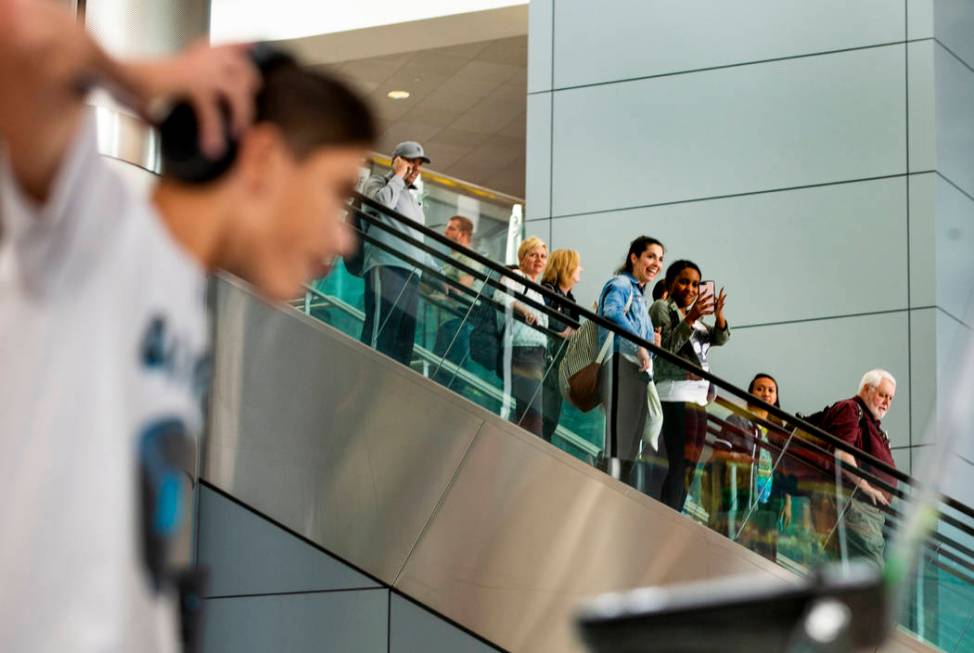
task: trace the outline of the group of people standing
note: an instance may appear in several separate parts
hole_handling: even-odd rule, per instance
[[[599,329],[598,343],[601,348],[611,336],[611,355],[603,362],[599,385],[606,418],[606,465],[616,465],[615,473],[677,510],[681,510],[686,497],[685,472],[697,462],[706,436],[706,405],[712,398],[710,384],[674,364],[654,358],[647,349],[606,329]],[[648,305],[645,290],[663,270],[665,250],[660,240],[644,235],[632,241],[620,268],[603,284],[596,307],[598,314],[625,332],[670,351],[698,367],[709,371],[708,353],[711,347],[725,344],[731,335],[724,312],[726,293],[700,295],[702,273],[697,263],[680,259],[667,268],[664,284],[666,296]],[[516,404],[514,421],[549,440],[557,425],[562,406],[556,372],[566,339],[575,333],[571,326],[549,324],[549,315],[498,290],[497,297],[524,319],[506,321],[511,335],[510,362],[501,368],[510,375],[510,388]],[[544,296],[527,287],[514,288],[537,302],[546,301],[551,308],[577,323],[578,313],[572,292],[583,270],[577,250],[555,250],[549,257],[545,243],[533,236],[521,244],[517,275],[538,282],[568,302]],[[713,325],[705,323],[702,317],[714,315]],[[533,326],[547,327],[550,336]]]
[[[710,488],[705,492],[710,526],[774,559],[778,534],[792,523],[793,497],[801,501],[803,522],[810,533],[819,534],[824,550],[837,551],[837,521],[845,521],[849,554],[883,564],[883,506],[889,503],[891,493],[875,488],[859,476],[851,477],[852,498],[841,507],[838,492],[811,489],[825,480],[826,471],[814,470],[799,483],[779,465],[771,429],[784,434],[782,422],[756,401],[728,416],[718,432],[706,408],[716,399],[716,386],[682,366],[655,356],[643,346],[600,327],[597,344],[611,352],[601,364],[599,390],[605,418],[604,469],[675,510],[683,511],[696,468],[706,462]],[[498,318],[507,343],[499,370],[514,404],[511,420],[549,441],[560,421],[564,401],[558,385],[558,367],[580,316],[573,292],[583,272],[579,251],[568,249],[549,251],[542,240],[531,236],[520,245],[517,270],[501,283],[530,304],[498,289],[493,298],[508,310]],[[727,293],[704,282],[700,266],[684,258],[668,265],[663,279],[652,289],[656,300],[647,302],[647,290],[664,269],[665,247],[658,239],[642,235],[631,242],[623,263],[603,285],[596,305],[596,314],[638,339],[651,343],[708,372],[710,348],[728,343],[731,333],[725,312]],[[835,403],[824,412],[819,425],[846,442],[894,466],[888,440],[879,425],[891,403],[896,381],[887,371],[873,370],[862,379],[857,396]],[[778,382],[771,374],[757,373],[747,387],[750,395],[780,409]],[[515,277],[536,282],[551,292],[545,296]],[[839,453],[845,464],[857,467],[855,456]]]
[[[597,346],[607,355],[600,361],[598,391],[605,417],[605,444],[601,464],[606,471],[677,511],[683,511],[698,466],[707,464],[710,486],[707,504],[712,527],[751,542],[764,553],[774,557],[776,531],[792,522],[792,495],[817,500],[815,492],[802,493],[776,469],[768,429],[777,419],[757,404],[730,416],[716,434],[707,408],[716,398],[714,384],[666,358],[657,358],[637,341],[649,342],[707,372],[711,347],[726,345],[732,335],[725,313],[727,293],[704,279],[700,265],[686,258],[668,264],[663,278],[665,247],[658,239],[642,235],[631,242],[620,267],[602,285],[594,310],[617,329],[598,328]],[[442,322],[436,336],[435,353],[461,367],[470,359],[474,331],[496,329],[500,343],[493,371],[500,377],[507,402],[502,411],[506,418],[550,442],[561,420],[564,401],[558,369],[579,323],[580,312],[573,293],[583,271],[579,252],[570,248],[549,251],[545,242],[534,235],[521,242],[511,274],[498,277],[499,287],[484,282],[492,274],[458,249],[444,265],[434,265],[454,286],[465,286],[477,299],[456,304],[455,316]],[[391,254],[380,261],[373,252],[367,282],[364,339],[409,365],[415,328],[415,307],[421,285],[414,267],[394,268],[395,278],[385,278],[396,265]],[[371,178],[365,193],[412,218],[423,213],[407,191],[428,159],[418,143],[402,143],[394,152],[392,172]],[[859,478],[853,481],[860,498],[853,506],[868,524],[868,557],[881,561],[881,505],[890,498]],[[877,424],[886,411],[868,404],[880,381],[895,388],[891,374],[875,369],[860,387],[859,397],[834,404],[867,412]],[[855,446],[865,441],[879,448],[867,452],[893,465],[888,440],[863,436],[859,420],[850,425],[833,421],[821,425]],[[770,374],[756,374],[747,391],[770,405],[779,406],[778,383]],[[443,235],[464,248],[471,247],[474,225],[467,217],[450,218]],[[836,508],[816,504],[803,515],[823,521],[808,527],[832,534],[837,517]],[[471,318],[476,305],[486,302],[494,308],[485,324]],[[456,375],[445,374],[441,365],[432,376],[440,382],[456,383]],[[427,260],[429,256],[412,247],[412,259]],[[750,525],[737,530],[738,517]],[[447,304],[456,296],[446,287]]]

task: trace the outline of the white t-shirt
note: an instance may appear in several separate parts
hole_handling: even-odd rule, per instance
[[[137,442],[152,425],[176,418],[194,438],[202,428],[201,399],[207,373],[208,338],[204,271],[172,238],[150,203],[130,192],[96,152],[94,123],[86,123],[61,167],[50,199],[41,207],[23,195],[12,178],[6,156],[0,156],[0,477],[4,488],[0,508],[0,650],[7,652],[151,652],[177,649],[176,606],[171,596],[154,593],[142,560],[137,497]]]
[[[495,300],[507,307],[507,315],[498,313],[497,317],[499,329],[503,331],[505,338],[505,343],[515,347],[545,347],[547,343],[547,336],[541,331],[513,317],[513,305],[517,298],[498,289],[494,293]],[[544,305],[544,297],[537,291],[529,288],[508,277],[504,277],[500,280],[502,285],[524,295],[538,304]],[[543,328],[548,327],[548,316],[537,309],[525,304],[525,308],[536,317],[536,326]],[[520,270],[513,270],[514,274],[527,278],[525,274]]]

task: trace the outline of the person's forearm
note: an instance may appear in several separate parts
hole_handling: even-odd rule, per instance
[[[87,91],[100,82],[122,94],[138,95],[136,76],[110,57],[65,9],[46,2],[19,2],[0,34],[0,95],[4,98],[0,108],[0,132],[6,144],[13,172],[23,190],[38,201],[46,198],[61,161],[78,128]]]
[[[872,489],[871,485],[863,478],[853,473],[844,471],[845,476],[862,492],[867,492]],[[836,456],[845,467],[852,467],[858,469],[858,465],[854,457],[847,452],[841,451],[836,451]]]

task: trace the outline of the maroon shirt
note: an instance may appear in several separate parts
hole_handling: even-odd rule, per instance
[[[889,441],[879,421],[871,413],[863,400],[859,396],[837,402],[826,413],[822,428],[847,443],[882,461],[895,468]],[[856,462],[864,471],[882,480],[892,487],[896,487],[896,480],[888,474],[877,470],[867,463],[857,458]],[[889,493],[881,488],[876,488],[881,490],[889,497]]]

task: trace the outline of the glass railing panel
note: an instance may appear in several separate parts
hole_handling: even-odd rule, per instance
[[[901,617],[901,623],[921,639],[946,651],[968,653],[974,650],[974,635],[972,631],[974,615],[974,579],[953,560],[929,549],[921,557]]]

